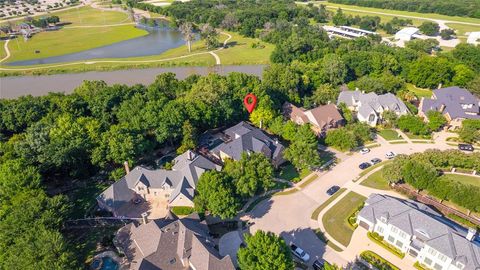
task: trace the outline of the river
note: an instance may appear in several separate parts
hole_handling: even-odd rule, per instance
[[[98,71],[79,73],[32,76],[16,76],[0,78],[0,98],[11,99],[26,95],[39,96],[48,94],[50,92],[59,92],[70,93],[85,80],[102,80],[109,84],[120,84],[133,85],[138,83],[147,85],[152,83],[158,74],[169,72],[175,73],[178,79],[183,79],[193,74],[206,75],[213,72],[221,75],[225,75],[231,72],[240,72],[254,75],[261,77],[265,65],[239,65],[235,66],[196,67],[182,67],[158,68],[123,70],[99,72]]]

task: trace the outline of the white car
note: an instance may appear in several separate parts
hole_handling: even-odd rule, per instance
[[[360,152],[362,155],[366,154],[370,152],[370,149],[368,148],[364,148],[360,150]]]
[[[305,262],[308,262],[311,256],[302,249],[293,244],[290,244],[290,248],[292,249],[293,254]]]
[[[387,152],[385,155],[386,158],[388,159],[392,159],[397,155],[395,153],[390,151],[391,152]]]

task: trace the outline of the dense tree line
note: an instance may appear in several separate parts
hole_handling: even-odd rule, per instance
[[[401,10],[414,12],[427,13],[436,13],[453,16],[465,16],[477,18],[480,18],[480,2],[476,0],[466,0],[462,1],[448,0],[439,0],[435,1],[423,0],[330,0],[330,2],[351,5],[355,5],[385,9]]]
[[[478,212],[480,209],[480,197],[478,196],[480,188],[476,186],[448,180],[448,178],[441,178],[439,169],[448,169],[452,167],[465,169],[476,170],[480,169],[480,153],[467,154],[456,150],[439,151],[441,150],[427,150],[426,152],[414,154],[409,156],[401,155],[396,158],[392,163],[385,165],[382,171],[383,177],[387,180],[393,182],[403,181],[420,190],[426,190],[431,194],[441,199],[448,200],[453,202],[472,211]]]

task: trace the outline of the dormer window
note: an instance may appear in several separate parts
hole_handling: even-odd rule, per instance
[[[381,217],[380,220],[385,223],[387,222],[387,219],[385,217]]]
[[[456,262],[455,266],[456,264],[456,268],[457,267],[462,270],[463,268],[464,270],[465,265],[464,264],[460,262]]]

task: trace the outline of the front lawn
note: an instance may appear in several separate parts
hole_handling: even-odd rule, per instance
[[[430,140],[432,139],[432,135],[431,134],[429,135],[416,135],[412,133],[408,132],[404,132],[408,137],[409,138],[412,140]]]
[[[411,92],[412,92],[419,98],[425,97],[426,98],[430,98],[432,95],[432,90],[424,88],[419,88],[413,85],[408,83],[407,85],[407,89]]]
[[[318,220],[318,216],[320,212],[334,200],[343,193],[346,189],[347,188],[342,188],[339,190],[318,207],[315,209],[311,216],[311,219],[314,220]]]
[[[301,181],[304,177],[308,176],[311,172],[308,170],[303,170],[300,172],[290,163],[288,163],[280,168],[280,170],[276,173],[276,177],[289,181],[296,183]]]
[[[384,138],[384,139],[388,141],[402,139],[402,138],[395,130],[389,129],[383,129],[378,131],[378,135],[379,135]]]
[[[333,238],[344,246],[348,246],[354,231],[348,223],[348,218],[363,204],[366,199],[367,198],[363,196],[354,192],[349,192],[346,196],[342,198],[339,202],[329,209],[324,215],[322,219],[323,224],[327,233]]]
[[[369,187],[376,189],[383,190],[389,190],[390,188],[388,182],[389,181],[386,181],[382,175],[382,170],[379,170],[372,174],[360,183],[361,185]]]
[[[454,181],[467,185],[472,185],[480,187],[480,177],[470,176],[466,175],[452,174],[445,174],[440,177],[441,180]]]

